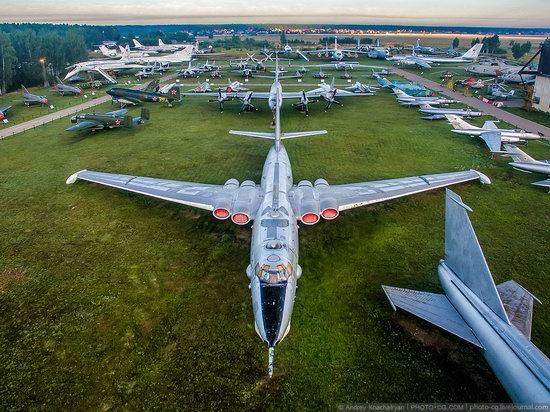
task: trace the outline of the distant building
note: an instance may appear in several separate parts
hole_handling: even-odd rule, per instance
[[[541,46],[539,63],[534,86],[533,103],[533,107],[544,112],[550,113],[550,44],[545,44]]]

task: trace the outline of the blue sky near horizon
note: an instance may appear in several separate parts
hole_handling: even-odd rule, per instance
[[[35,22],[115,24],[258,23],[314,23],[385,24],[459,26],[525,27],[550,28],[550,0],[428,0],[346,0],[339,4],[331,0],[278,0],[274,1],[256,0],[193,0],[90,0],[1,0],[2,8],[1,22]]]

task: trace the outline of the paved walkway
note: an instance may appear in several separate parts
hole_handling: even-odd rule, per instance
[[[488,104],[474,97],[466,97],[461,93],[453,91],[433,81],[399,68],[392,67],[392,71],[396,74],[406,78],[407,79],[421,84],[432,90],[438,92],[455,100],[459,100],[463,103],[484,113],[511,124],[519,128],[527,131],[536,133],[538,132],[542,133],[546,136],[550,136],[550,128],[511,113],[490,104]]]
[[[107,102],[111,100],[111,95],[107,95],[90,100],[78,105],[73,106],[66,109],[61,110],[21,123],[6,127],[0,128],[0,140],[43,125],[48,123],[77,113]],[[176,77],[178,75],[172,74],[159,79],[162,82],[166,82]],[[143,88],[147,84],[139,84],[131,88],[138,89]]]

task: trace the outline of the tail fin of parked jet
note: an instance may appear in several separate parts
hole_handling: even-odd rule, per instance
[[[467,51],[461,56],[459,56],[463,59],[469,59],[473,60],[477,59],[483,47],[483,43],[479,43],[477,44],[476,44]]]
[[[277,139],[276,138],[276,134],[267,132],[260,132],[238,131],[230,130],[229,133],[233,135],[237,135],[249,137],[255,137],[273,140]],[[312,136],[325,134],[328,132],[325,130],[321,130],[317,131],[307,131],[301,132],[281,133],[281,139],[287,139]]]
[[[159,38],[158,41],[158,45],[162,47],[163,46],[165,46],[164,42]]]
[[[144,47],[138,40],[134,39],[133,38],[133,42],[136,48],[140,48]]]
[[[446,115],[446,117],[449,122],[453,127],[455,129],[475,129],[476,127],[471,125],[462,118],[456,115]]]
[[[116,51],[108,49],[106,46],[100,44],[99,49],[104,56],[109,58],[116,57],[117,54]]]
[[[516,146],[508,144],[505,144],[504,147],[508,156],[512,158],[514,162],[523,163],[536,163],[537,161],[524,152]]]
[[[510,323],[499,294],[472,225],[468,216],[469,207],[463,203],[459,196],[447,188],[445,222],[445,255],[444,264],[451,269],[456,276],[483,302],[506,323]]]
[[[167,99],[175,101],[177,101],[181,100],[180,88],[177,86],[173,86],[167,90],[166,93]]]

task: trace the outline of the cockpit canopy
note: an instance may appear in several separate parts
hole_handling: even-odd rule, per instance
[[[288,281],[293,272],[293,268],[289,261],[287,264],[280,260],[276,262],[267,262],[262,265],[258,263],[255,268],[255,272],[257,277],[259,278],[261,282],[269,284],[278,284],[283,283]]]

